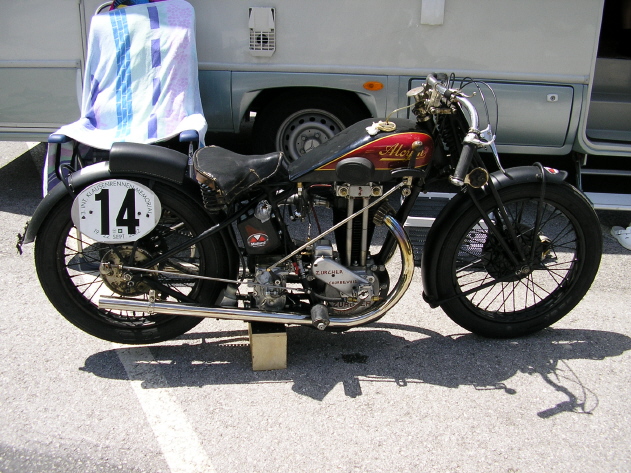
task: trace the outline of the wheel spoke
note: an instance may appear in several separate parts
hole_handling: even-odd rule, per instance
[[[99,296],[117,294],[104,280],[100,270],[100,264],[105,255],[110,254],[124,265],[134,264],[133,258],[147,258],[147,250],[135,250],[129,245],[114,245],[102,244],[87,240],[71,226],[64,243],[64,253],[65,269],[68,279],[82,297],[96,305]],[[164,210],[163,215],[164,223],[159,224],[154,231],[155,238],[162,242],[162,248],[172,247],[190,237],[191,233],[186,224],[169,210]],[[184,251],[168,260],[161,269],[175,273],[195,275],[200,273],[200,264],[199,251],[194,244],[190,249]],[[117,321],[127,326],[139,326],[152,325],[163,319],[173,318],[170,316],[148,316],[142,312],[126,311],[97,311],[111,322]],[[157,277],[161,284],[186,297],[196,290],[198,280],[161,275]],[[146,294],[138,294],[141,298],[146,299]]]
[[[535,235],[534,230],[539,202],[535,199],[519,199],[505,204],[506,214],[526,255],[534,252],[535,258],[543,258],[539,263],[532,263],[528,275],[519,275],[520,268],[515,268],[495,237],[479,221],[466,233],[458,247],[453,275],[460,291],[467,294],[467,299],[477,310],[491,318],[517,317],[520,312],[525,314],[561,293],[577,262],[578,239],[574,224],[562,211],[549,202],[545,202],[539,225],[540,233]],[[490,219],[498,225],[498,229],[504,236],[508,234],[497,218],[497,208],[489,212]],[[481,291],[471,291],[479,286]]]

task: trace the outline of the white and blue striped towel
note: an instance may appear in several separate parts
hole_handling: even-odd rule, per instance
[[[202,141],[207,128],[199,93],[198,70],[195,37],[195,19],[193,7],[184,0],[167,0],[161,2],[130,6],[94,16],[91,23],[83,91],[81,119],[56,131],[79,142],[98,149],[110,149],[113,143],[121,141],[143,143],[152,143],[167,140],[186,130],[197,130]],[[48,156],[51,168],[54,161],[53,156]],[[46,182],[44,189],[52,187]]]

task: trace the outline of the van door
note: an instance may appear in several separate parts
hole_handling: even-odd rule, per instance
[[[76,0],[32,0],[28,2],[3,2],[0,18],[0,40],[3,44],[0,53],[0,138],[4,140],[45,141],[48,135],[62,125],[79,119],[80,108],[78,100],[80,87],[83,56],[80,5]]]
[[[589,110],[587,119],[586,134],[588,139],[593,142],[624,143],[631,143],[631,0],[605,0],[598,51],[595,68]]]
[[[488,110],[490,123],[497,138],[498,149],[503,152],[528,152],[529,148],[536,147],[539,152],[543,147],[551,154],[558,154],[568,148],[568,124],[571,120],[576,95],[574,87],[555,84],[547,84],[487,81],[497,98],[497,107],[491,92],[482,85],[479,92],[472,83],[462,90],[469,95],[476,95],[470,98],[480,113],[480,123],[483,128],[488,123],[483,111]],[[420,86],[424,81],[420,80],[412,80],[411,87]],[[482,93],[485,97],[486,109],[481,98]],[[458,86],[458,79],[454,85]]]

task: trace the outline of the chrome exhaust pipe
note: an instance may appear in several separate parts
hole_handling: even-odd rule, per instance
[[[143,312],[151,314],[158,314],[189,316],[253,322],[263,322],[284,324],[312,325],[312,320],[310,315],[291,313],[276,313],[236,308],[214,307],[206,307],[183,303],[155,301],[113,297],[101,296],[98,305],[100,309]],[[412,246],[402,226],[392,216],[388,215],[384,218],[384,223],[393,234],[397,241],[401,251],[402,264],[401,273],[396,285],[388,295],[385,301],[372,310],[354,317],[330,317],[329,328],[348,328],[366,324],[381,317],[395,305],[407,290],[411,282],[414,269],[414,263]]]
[[[260,311],[234,308],[214,307],[207,307],[175,302],[152,301],[124,298],[101,296],[99,300],[99,309],[144,312],[151,314],[161,314],[235,320],[290,324],[311,324],[311,318],[302,314],[280,313],[269,313]]]

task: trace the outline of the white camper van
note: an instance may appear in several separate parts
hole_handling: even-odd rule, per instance
[[[209,131],[238,132],[243,121],[255,120],[253,129],[256,151],[283,149],[296,158],[358,119],[383,116],[408,104],[405,92],[419,84],[428,72],[453,72],[458,79],[471,77],[489,82],[499,101],[498,149],[502,153],[575,156],[578,167],[589,165],[583,172],[628,175],[621,166],[599,167],[601,155],[625,164],[631,157],[631,0],[533,0],[520,2],[500,0],[399,0],[388,2],[373,0],[323,0],[311,2],[284,0],[237,2],[230,0],[188,0],[196,9],[200,88]],[[44,141],[58,126],[77,120],[86,40],[91,19],[101,0],[29,0],[4,3],[0,24],[0,140]],[[631,196],[588,193],[597,208],[631,208]]]

